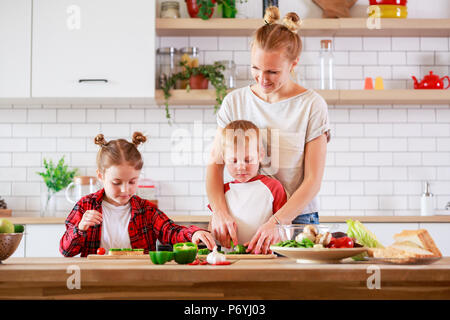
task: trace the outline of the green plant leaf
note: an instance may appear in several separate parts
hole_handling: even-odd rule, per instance
[[[60,191],[68,186],[73,179],[77,172],[77,169],[69,170],[67,165],[64,162],[64,155],[58,162],[56,167],[51,159],[48,161],[44,158],[44,172],[37,172],[43,179],[48,189],[49,193],[55,193]]]

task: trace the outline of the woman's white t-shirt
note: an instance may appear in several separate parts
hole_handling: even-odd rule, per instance
[[[101,232],[101,242],[100,247],[104,247],[107,253],[110,248],[131,248],[131,244],[128,229],[129,222],[131,217],[131,207],[130,203],[123,206],[115,206],[105,201],[102,201],[102,219],[103,217]]]
[[[247,120],[253,122],[259,129],[270,129],[266,135],[265,130],[261,130],[261,136],[266,147],[266,163],[261,166],[260,173],[274,177],[282,183],[289,197],[293,194],[303,181],[304,173],[304,150],[307,143],[325,133],[329,134],[330,129],[327,103],[318,93],[310,89],[297,95],[281,101],[273,103],[266,102],[253,93],[249,85],[232,91],[224,99],[221,107],[217,114],[217,123],[222,129],[229,123],[236,120]],[[317,196],[304,208],[303,213],[319,212]]]

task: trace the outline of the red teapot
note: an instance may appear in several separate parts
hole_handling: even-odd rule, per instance
[[[412,77],[414,81],[414,89],[448,89],[450,86],[450,80],[449,76],[445,76],[441,78],[440,78],[431,71],[430,71],[428,75],[425,76],[421,82],[419,82],[413,75]],[[448,83],[448,84],[445,88],[444,86],[444,80],[447,79]]]

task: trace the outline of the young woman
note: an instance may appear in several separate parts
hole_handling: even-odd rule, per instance
[[[281,182],[290,198],[285,205],[264,224],[259,228],[247,247],[255,253],[268,253],[270,244],[280,241],[276,224],[306,223],[319,223],[317,193],[319,192],[325,166],[326,146],[330,138],[327,105],[323,98],[315,92],[299,85],[290,79],[290,74],[298,63],[302,47],[301,39],[297,33],[300,23],[299,16],[291,11],[284,17],[282,23],[277,23],[280,17],[278,7],[268,7],[264,19],[266,24],[256,30],[251,49],[251,69],[255,84],[235,90],[226,96],[217,116],[218,130],[207,171],[206,188],[212,212],[211,229],[214,237],[225,247],[229,247],[231,239],[236,244],[236,224],[229,212],[223,193],[223,173],[224,167],[219,150],[221,132],[228,123],[235,120],[248,120],[254,122],[258,127],[270,130],[271,138],[267,143],[271,145],[270,149],[272,162],[269,168],[262,168],[262,174],[272,175]]]

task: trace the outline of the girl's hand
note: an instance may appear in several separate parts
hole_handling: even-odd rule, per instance
[[[83,215],[81,220],[79,223],[78,228],[81,230],[86,231],[89,227],[103,223],[102,222],[102,214],[99,212],[95,210],[87,210]]]
[[[211,224],[210,224],[213,237],[218,240],[218,241],[222,247],[229,248],[231,247],[231,241],[236,244],[238,243],[237,236],[237,226],[235,220],[230,215],[226,215],[217,213],[212,214]]]
[[[275,223],[270,220],[262,225],[257,231],[249,243],[247,250],[247,252],[251,252],[255,254],[267,254],[271,253],[270,245],[276,243],[280,241],[280,237]]]
[[[209,250],[213,250],[216,245],[214,239],[211,234],[210,232],[203,231],[199,230],[194,233],[192,237],[192,242],[196,244],[197,244],[201,241],[202,242],[206,245]]]

